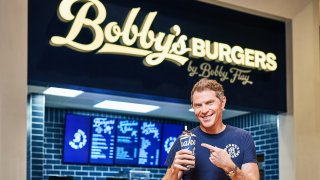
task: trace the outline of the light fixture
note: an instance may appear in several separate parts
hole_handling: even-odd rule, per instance
[[[99,108],[110,109],[124,111],[128,111],[135,112],[146,113],[155,110],[159,108],[159,106],[150,105],[133,103],[116,101],[106,100],[94,105],[94,107]]]
[[[49,95],[61,96],[68,97],[75,97],[83,93],[83,91],[77,90],[68,89],[62,88],[51,87],[47,89],[42,93]]]
[[[194,109],[192,108],[189,109],[190,112],[194,112]]]

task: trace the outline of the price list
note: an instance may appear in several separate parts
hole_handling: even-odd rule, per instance
[[[116,152],[116,156],[115,163],[117,164],[121,164],[136,165],[137,163],[139,139],[138,135],[139,129],[139,121],[133,120],[119,120],[118,123],[117,128],[117,132],[116,145],[117,143]]]
[[[140,135],[140,140],[139,153],[138,164],[144,166],[158,166],[159,164],[160,145],[161,131],[161,125],[160,123],[148,122],[143,122],[140,129],[141,130]]]
[[[99,164],[113,164],[114,156],[115,134],[115,127],[116,121],[115,119],[103,118],[94,118],[92,124],[91,148],[90,159],[90,163]]]

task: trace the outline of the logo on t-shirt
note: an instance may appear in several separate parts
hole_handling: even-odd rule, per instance
[[[240,147],[239,149],[238,145],[234,144],[228,144],[224,150],[228,151],[226,152],[232,157],[230,158],[235,158],[239,156],[240,152]]]

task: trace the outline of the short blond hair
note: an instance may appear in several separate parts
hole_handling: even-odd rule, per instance
[[[194,85],[192,90],[191,93],[191,105],[193,102],[192,97],[193,99],[193,95],[197,90],[197,92],[201,92],[205,90],[211,90],[216,92],[216,96],[221,100],[224,95],[224,90],[222,85],[215,80],[210,79],[206,78],[202,78]]]

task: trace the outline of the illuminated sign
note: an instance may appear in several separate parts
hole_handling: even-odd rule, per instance
[[[128,14],[125,21],[122,26],[115,21],[107,23],[104,27],[99,26],[106,20],[107,12],[104,5],[98,0],[89,0],[82,5],[76,15],[72,14],[71,9],[74,4],[79,1],[73,0],[63,0],[59,6],[58,11],[58,15],[61,21],[73,23],[66,37],[54,36],[50,39],[50,44],[54,46],[65,46],[80,52],[84,52],[97,51],[98,54],[116,54],[141,57],[144,57],[143,62],[145,66],[155,66],[160,64],[165,60],[170,61],[179,66],[183,65],[190,60],[189,57],[195,59],[202,58],[206,61],[216,61],[252,69],[257,69],[265,71],[275,71],[277,68],[277,58],[275,54],[271,52],[266,53],[262,51],[238,46],[231,46],[225,43],[219,42],[213,42],[195,37],[189,38],[183,34],[179,25],[175,25],[170,28],[170,35],[163,32],[154,32],[151,28],[152,24],[156,18],[157,12],[152,12],[148,13],[140,28],[134,22],[141,8],[132,8]],[[237,80],[241,80],[242,84],[252,84],[253,82],[249,80],[250,76],[247,74],[252,71],[236,68],[232,68],[227,72],[221,72],[221,80],[228,80],[232,83]],[[190,61],[188,66],[189,76],[193,76],[196,73],[204,77],[215,76],[216,71],[211,69],[210,64],[204,63],[197,67],[192,65],[192,61]],[[85,43],[77,42],[76,38],[84,27],[90,29],[93,37],[91,43]],[[91,7],[95,10],[96,17],[92,20],[86,16]],[[137,47],[132,46],[137,43]]]
[[[139,121],[133,120],[119,120],[118,123],[117,127],[116,146],[115,164],[121,165],[124,164],[129,165],[127,164],[136,165],[137,163],[138,153],[139,147],[138,149],[139,143]]]
[[[116,120],[114,119],[108,118],[95,117],[92,121],[92,131],[91,138],[90,157],[89,162],[95,164],[113,164],[114,156],[115,136]]]
[[[33,85],[66,87],[65,85],[75,86],[90,91],[132,97],[138,97],[183,103],[188,104],[190,100],[190,91],[194,83],[203,77],[214,79],[223,84],[228,101],[228,108],[243,110],[265,110],[273,112],[286,112],[286,22],[258,16],[196,1],[187,1],[173,0],[167,1],[133,0],[49,0],[45,1],[35,0],[28,0],[28,60],[28,84]]]
[[[91,122],[90,117],[70,114],[67,114],[66,117],[65,127],[63,153],[63,162],[66,163],[84,163],[84,164],[88,163],[88,155],[89,153],[91,140],[90,139],[90,128]]]

